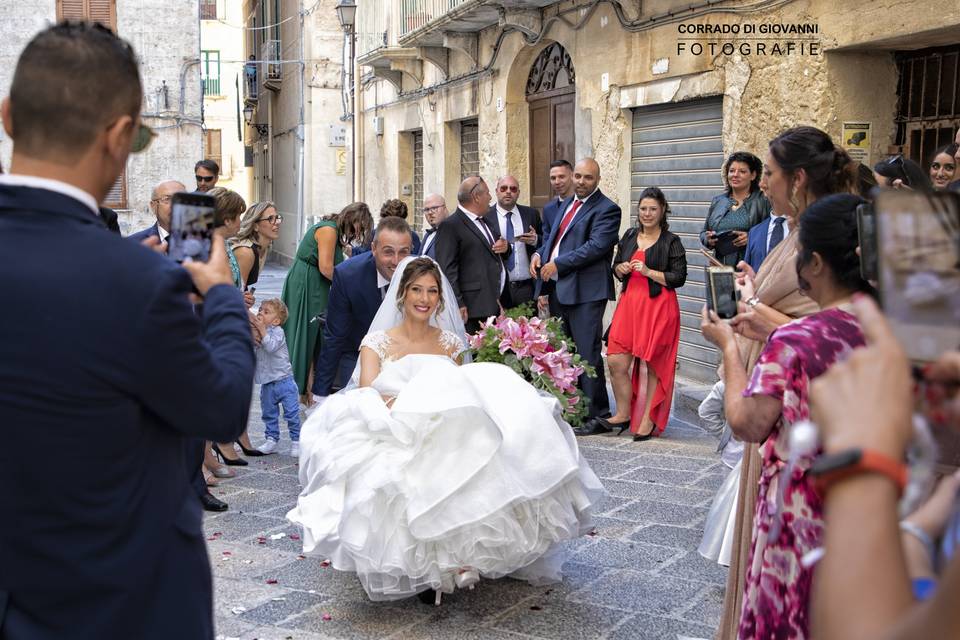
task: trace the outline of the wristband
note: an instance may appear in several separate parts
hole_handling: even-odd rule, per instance
[[[826,493],[832,485],[849,477],[863,473],[878,473],[892,480],[897,487],[899,495],[902,495],[907,483],[907,469],[906,465],[883,454],[869,449],[853,448],[833,454],[825,454],[818,457],[810,467],[809,473],[816,478],[817,489],[822,495]]]
[[[745,301],[745,302],[749,307],[754,308],[760,303],[760,300],[758,296],[755,295],[750,298]]]

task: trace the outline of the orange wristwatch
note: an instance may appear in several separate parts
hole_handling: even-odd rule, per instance
[[[809,472],[815,479],[817,490],[823,496],[833,484],[851,476],[863,473],[878,473],[887,477],[893,481],[902,495],[907,483],[908,470],[905,464],[873,450],[857,448],[853,448],[833,454],[824,454],[818,457],[810,467]]]

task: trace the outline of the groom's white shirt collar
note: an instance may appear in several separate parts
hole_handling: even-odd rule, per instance
[[[383,275],[377,270],[377,283],[378,289],[382,289],[384,286],[388,286],[392,280],[383,277]]]

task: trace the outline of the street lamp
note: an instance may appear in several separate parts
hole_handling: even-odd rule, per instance
[[[357,7],[353,0],[341,0],[335,7],[341,27],[348,33],[352,33],[355,23]]]
[[[254,110],[253,107],[248,105],[242,110],[245,123],[249,125],[252,123]]]
[[[350,94],[355,102],[358,98],[354,95],[355,85],[355,46],[356,38],[355,27],[357,6],[354,0],[340,0],[335,7],[339,22],[349,41],[349,79],[351,90]],[[350,155],[351,171],[351,200],[356,200],[356,119],[354,115],[356,111],[355,104],[350,104],[349,113],[344,114],[343,120],[352,120],[351,125],[351,151]]]

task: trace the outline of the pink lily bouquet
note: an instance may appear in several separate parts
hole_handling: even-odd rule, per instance
[[[492,317],[482,324],[478,332],[469,336],[469,344],[476,362],[496,362],[506,365],[522,376],[535,387],[556,397],[563,409],[563,418],[574,427],[581,425],[587,414],[587,402],[577,385],[578,377],[584,372],[595,377],[595,370],[577,354],[571,340],[565,334],[560,320],[556,318],[542,319],[531,314],[531,308],[525,305],[498,317]]]

